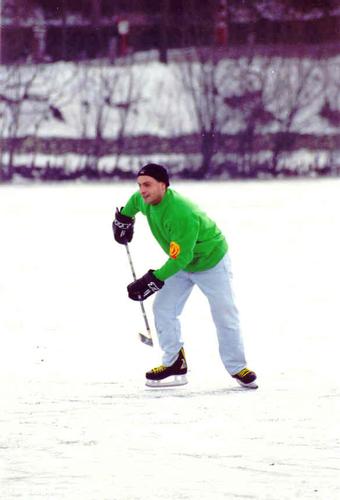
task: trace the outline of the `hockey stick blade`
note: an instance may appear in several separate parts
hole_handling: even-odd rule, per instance
[[[141,333],[139,333],[139,337],[142,343],[143,343],[149,346],[153,346],[153,342],[152,338]]]

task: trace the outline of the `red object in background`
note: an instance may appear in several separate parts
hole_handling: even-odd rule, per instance
[[[129,27],[129,22],[126,20],[122,19],[118,21],[117,26],[119,37],[119,54],[120,56],[124,56],[127,54],[128,50],[128,37],[130,26]]]
[[[225,0],[221,0],[218,6],[215,19],[215,28],[214,32],[215,44],[219,46],[226,46],[228,41],[228,34],[227,11],[227,5]]]

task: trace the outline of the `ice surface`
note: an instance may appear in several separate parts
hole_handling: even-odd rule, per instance
[[[256,391],[242,390],[224,370],[219,360],[214,330],[205,298],[194,290],[181,319],[189,366],[189,385],[180,388],[155,390],[144,387],[144,371],[160,361],[160,349],[147,347],[137,340],[144,323],[138,305],[128,300],[124,288],[131,278],[125,250],[114,242],[111,232],[111,222],[115,207],[123,205],[136,186],[130,183],[87,185],[2,186],[0,190],[0,224],[1,246],[0,277],[0,379],[1,401],[0,426],[0,499],[23,499],[80,500],[221,499],[293,500],[298,499],[336,500],[340,498],[339,359],[340,207],[340,179],[302,181],[213,183],[176,183],[175,188],[200,204],[218,223],[229,239],[236,289],[250,368],[257,370],[260,388]],[[164,262],[165,257],[150,234],[142,215],[137,220],[135,237],[130,248],[138,275]],[[144,303],[151,321],[151,300]]]

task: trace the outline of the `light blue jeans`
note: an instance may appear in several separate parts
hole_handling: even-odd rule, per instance
[[[228,253],[215,267],[205,271],[192,273],[180,271],[165,281],[165,285],[156,295],[153,308],[156,329],[160,346],[163,352],[163,365],[168,366],[173,364],[183,343],[179,318],[185,304],[194,286],[197,285],[209,301],[212,317],[216,327],[220,357],[227,371],[232,375],[236,374],[246,366],[243,342],[241,336],[238,311],[235,305],[231,282],[232,276]]]

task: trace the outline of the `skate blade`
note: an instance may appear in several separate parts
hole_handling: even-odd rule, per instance
[[[154,388],[175,387],[184,385],[188,383],[187,377],[184,375],[177,375],[173,376],[170,376],[165,379],[161,380],[151,380],[147,379],[146,382],[146,386]]]
[[[153,346],[153,342],[152,338],[149,337],[141,333],[139,333],[139,337],[141,342],[147,345],[152,346]]]
[[[248,389],[258,389],[258,385],[255,381],[248,384],[245,384],[240,381],[237,379],[236,378],[237,383],[242,387]]]

